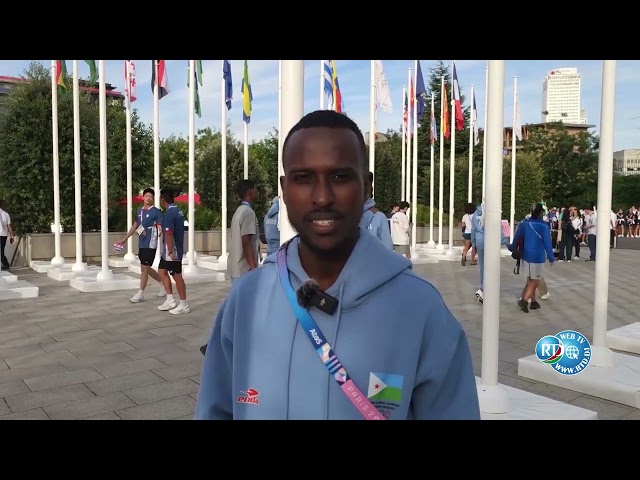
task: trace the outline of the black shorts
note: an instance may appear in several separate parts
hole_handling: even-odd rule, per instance
[[[139,248],[138,257],[141,265],[152,266],[155,259],[156,253],[156,249],[148,248]]]
[[[161,257],[159,264],[159,269],[167,270],[170,275],[182,274],[182,260],[176,261],[167,261]]]

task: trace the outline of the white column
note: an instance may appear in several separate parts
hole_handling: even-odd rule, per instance
[[[278,95],[278,162],[277,177],[278,196],[281,197],[282,193],[280,178],[283,174],[282,169],[282,148],[284,140],[282,133],[282,60],[279,60],[279,72]],[[321,59],[321,98],[324,98],[322,86],[324,62]],[[324,109],[324,102],[321,100],[321,109]]]
[[[108,175],[107,152],[107,114],[104,60],[98,60],[99,80],[99,116],[100,144],[99,148],[100,154],[100,181],[101,213],[101,249],[102,269],[97,275],[97,281],[111,280],[113,277],[113,273],[109,268],[108,213]]]
[[[412,159],[412,171],[411,176],[412,180],[411,215],[412,228],[411,237],[411,250],[412,256],[416,257],[417,229],[417,199],[418,183],[417,179],[418,169],[418,110],[417,105],[418,100],[417,95],[414,95],[413,108],[413,119],[414,131]],[[418,60],[415,60],[414,79],[414,83],[416,90],[418,81],[417,77],[418,69]]]
[[[80,139],[80,123],[79,100],[79,87],[78,60],[73,60],[73,105],[74,149],[74,183],[75,205],[75,223],[76,261],[72,268],[72,271],[79,272],[86,270],[86,264],[82,261],[83,253],[82,242],[83,238],[82,231],[82,214],[81,175],[81,162]]]
[[[225,80],[223,76],[221,83],[221,173],[221,254],[218,260],[218,266],[226,265],[228,256],[228,238],[227,215],[228,217],[227,206],[227,110],[225,84]],[[224,72],[224,64],[225,60],[222,60],[221,71]]]
[[[376,105],[376,88],[375,73],[376,71],[375,60],[370,60],[370,110],[369,147],[369,171],[374,173],[374,183],[375,181],[375,131],[376,127],[375,123]]]
[[[432,246],[436,245],[433,239],[434,227],[433,229],[434,215],[434,166],[435,168],[434,161],[434,142],[429,142],[431,143],[430,148],[430,199],[429,207],[430,211],[429,228],[429,238],[428,245]],[[435,118],[434,105],[434,94],[432,91],[431,106],[431,111]],[[435,131],[434,133],[434,140],[435,142]]]
[[[513,96],[513,105],[512,128],[512,139],[511,146],[512,150],[511,173],[510,196],[510,242],[513,242],[514,235],[515,201],[516,175],[516,141],[515,128],[517,120],[517,77],[514,75]]]
[[[474,138],[474,124],[473,109],[474,87],[473,83],[470,87],[470,96],[472,104],[472,109],[470,117],[469,130],[469,154],[468,177],[468,201],[470,204],[473,200],[473,160]]]
[[[412,77],[412,70],[410,67],[408,70],[407,84],[408,106],[408,123],[406,145],[406,157],[405,180],[405,200],[409,203],[411,203],[411,170],[412,160],[411,156],[412,148],[411,149],[412,141],[411,133],[416,130],[415,125],[413,125],[413,113],[412,115],[413,103],[411,100],[411,86],[413,82]],[[412,207],[411,206],[408,213],[410,216]]]
[[[125,79],[127,92],[125,100],[126,104],[125,114],[126,116],[126,152],[127,200],[127,229],[131,226],[133,221],[132,202],[133,189],[132,176],[132,144],[131,137],[132,133],[131,114],[131,100],[130,102],[131,90],[130,86],[131,80],[130,63],[126,59],[125,64],[126,77]],[[127,240],[127,252],[124,257],[125,260],[131,261],[135,260],[136,256],[133,252],[133,239],[131,235]],[[159,191],[156,191],[154,197],[160,195]]]
[[[597,235],[594,296],[592,355],[591,361],[592,365],[600,367],[613,367],[613,353],[607,346],[606,337],[608,318],[608,307],[610,250],[609,246],[610,216],[612,197],[614,136],[615,115],[616,75],[616,60],[603,60],[603,67],[600,130],[598,172],[597,198],[598,208],[596,231]]]
[[[436,249],[440,251],[444,250],[444,246],[442,242],[443,226],[443,204],[444,200],[443,196],[444,176],[444,135],[442,122],[444,121],[443,117],[444,101],[446,100],[444,97],[444,77],[441,77],[441,112],[439,154],[439,210],[438,243]]]
[[[61,236],[60,213],[60,196],[59,173],[59,153],[58,130],[58,100],[56,70],[56,61],[52,60],[51,76],[52,98],[52,122],[53,148],[52,152],[53,160],[53,184],[54,206],[54,256],[51,261],[51,265],[55,268],[64,265],[64,259],[61,255]]]
[[[507,413],[509,406],[508,394],[498,383],[499,328],[500,318],[500,305],[501,221],[503,145],[502,135],[504,116],[504,60],[491,60],[489,64],[488,122],[487,151],[487,197],[485,202],[484,221],[485,242],[484,255],[484,285],[481,383],[478,388],[481,411],[489,413]]]
[[[291,128],[304,116],[304,60],[282,60],[282,118],[281,122],[283,143]],[[292,227],[288,218],[286,205],[282,197],[280,203],[279,217],[280,225],[280,243],[282,244],[294,237],[297,233]]]
[[[195,102],[196,84],[197,80],[195,77],[195,60],[189,60],[189,125],[189,145],[188,168],[188,221],[189,225],[188,234],[188,244],[187,265],[184,270],[186,274],[192,274],[197,273],[198,269],[195,265],[195,204],[194,199],[195,191]]]
[[[487,113],[488,85],[488,65],[485,68],[485,106],[483,130],[483,155],[482,178],[482,202],[484,202],[486,191],[486,163],[487,141],[487,122],[488,118]]]
[[[244,129],[243,132],[243,140],[244,144],[243,148],[244,154],[244,179],[248,179],[249,167],[249,152],[248,147],[249,149],[248,141],[249,143],[248,136],[248,122],[243,122]]]
[[[325,108],[325,104],[324,83],[324,60],[320,60],[320,110],[324,110]],[[281,69],[281,64],[280,66],[280,71]],[[280,62],[282,62],[281,59]]]
[[[455,189],[455,148],[456,126],[456,113],[455,106],[454,87],[452,86],[450,106],[450,137],[451,141],[450,146],[450,165],[449,196],[449,218],[448,241],[448,254],[453,255],[454,231],[454,211]]]
[[[407,134],[407,129],[404,120],[404,114],[403,112],[402,130],[401,163],[401,183],[400,200],[405,200],[405,193],[406,171],[406,143],[405,139]],[[404,107],[404,101],[406,94],[406,87],[407,86],[403,85],[402,96],[402,104]],[[408,117],[406,121],[409,121]]]
[[[156,85],[153,86],[153,99],[154,103],[153,116],[154,151],[154,176],[155,206],[160,209],[160,150],[159,127],[159,89],[158,85],[160,81],[158,77],[158,61],[154,60],[155,77]],[[157,248],[156,260],[159,262],[160,248]]]

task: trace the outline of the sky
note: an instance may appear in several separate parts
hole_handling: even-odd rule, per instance
[[[505,126],[511,126],[513,107],[513,77],[517,76],[521,124],[541,122],[542,98],[542,83],[548,71],[557,68],[577,68],[581,76],[581,107],[586,110],[587,123],[596,126],[591,131],[599,134],[602,70],[602,60],[507,60],[505,64]],[[614,150],[640,147],[640,61],[617,61],[615,133]],[[250,141],[261,139],[278,124],[278,60],[248,60],[253,97],[252,112],[248,135]],[[335,60],[346,113],[360,126],[363,132],[369,131],[370,60]],[[164,138],[172,134],[186,136],[188,132],[188,115],[187,60],[166,60],[170,93],[160,101],[160,137]],[[221,123],[221,100],[222,60],[203,60],[203,86],[199,89],[202,108],[202,118],[196,117],[196,129],[211,127],[218,130]],[[382,60],[392,97],[393,113],[386,113],[378,109],[378,131],[385,132],[388,128],[399,129],[402,121],[402,87],[407,84],[407,68],[413,68],[414,62],[409,60]],[[485,85],[485,60],[456,60],[456,69],[462,94],[467,96],[468,106],[470,85],[474,85],[480,129],[484,123]],[[151,125],[153,118],[153,95],[151,89],[151,60],[133,60],[136,65],[137,99],[133,104],[144,123]],[[243,139],[242,102],[241,88],[243,60],[231,60],[234,91],[232,109],[228,113],[229,126],[238,140]],[[320,60],[305,60],[304,112],[308,113],[320,108]],[[114,85],[119,92],[124,90],[124,60],[105,60],[106,82]],[[32,60],[0,60],[0,76],[20,76]],[[430,68],[437,64],[437,60],[419,60],[427,84]],[[85,61],[79,61],[80,77],[88,77],[89,69]],[[72,72],[71,60],[67,60],[67,71]],[[49,66],[51,60],[37,60]],[[443,60],[449,66],[452,60]]]

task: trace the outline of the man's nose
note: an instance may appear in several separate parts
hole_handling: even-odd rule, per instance
[[[328,177],[322,176],[317,176],[313,184],[312,199],[314,204],[321,208],[333,204],[334,198],[333,187]]]

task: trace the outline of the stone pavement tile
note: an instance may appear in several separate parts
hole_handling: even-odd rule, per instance
[[[192,340],[186,340],[175,344],[183,350],[191,351],[198,350],[199,352],[199,348],[206,343],[207,343],[208,339],[206,335],[202,334],[200,337]]]
[[[10,382],[0,383],[0,398],[10,396],[17,395],[30,392],[30,390],[25,383],[21,380],[16,380]]]
[[[114,342],[116,343],[102,344],[103,345],[87,348],[79,348],[81,349],[70,348],[69,351],[78,358],[91,357],[115,353],[126,353],[134,348],[127,343],[123,342]]]
[[[55,340],[59,342],[84,339],[85,338],[94,337],[99,335],[105,333],[103,329],[88,329],[82,331],[62,333],[52,335]]]
[[[160,355],[164,355],[174,353],[182,353],[186,350],[175,344],[162,344],[143,348],[132,349],[123,353],[133,360],[137,360],[147,358],[152,358],[156,357]]]
[[[530,392],[567,403],[571,402],[584,395],[582,393],[548,384],[536,382],[526,389]]]
[[[640,420],[640,409],[635,409],[623,417],[619,418],[622,420]]]
[[[518,389],[525,390],[534,385],[534,382],[529,381],[523,378],[518,378],[498,373],[498,383],[514,388]]]
[[[136,348],[146,348],[155,346],[159,345],[172,344],[176,344],[182,341],[182,338],[174,335],[162,336],[156,336],[149,332],[144,332],[145,335],[141,334],[126,341],[128,343]]]
[[[5,333],[16,331],[20,331],[25,333],[29,335],[36,335],[42,332],[42,328],[35,324],[29,324],[28,326],[23,324],[13,324],[15,325],[0,328],[0,332]]]
[[[49,418],[46,414],[42,408],[38,408],[20,412],[18,412],[7,415],[0,416],[0,420],[49,420]]]
[[[177,353],[172,353],[160,355],[156,357],[159,361],[168,366],[175,367],[183,364],[190,363],[203,359],[202,354],[198,351],[184,351]]]
[[[95,396],[59,404],[43,408],[51,420],[76,420],[107,413],[126,408],[135,405],[132,401],[120,392],[116,392],[103,396]]]
[[[28,338],[28,335],[21,331],[13,331],[15,332],[1,333],[0,334],[0,346],[2,346],[2,348],[8,348],[3,345],[7,342],[7,341],[24,338]]]
[[[195,382],[199,385],[200,385],[201,381],[200,382],[201,378],[200,374],[195,376],[189,377],[189,379]]]
[[[37,355],[31,354],[21,357],[15,357],[4,360],[10,368],[23,368],[33,366],[37,366],[57,363],[66,360],[77,359],[74,355],[67,351],[47,353],[43,351],[43,354]]]
[[[83,420],[121,420],[121,419],[118,415],[113,412],[109,412],[101,414],[100,414],[80,419]]]
[[[10,414],[11,412],[8,406],[5,401],[5,400],[0,398],[0,416]]]
[[[63,372],[68,370],[61,364],[59,363],[54,363],[50,364],[31,367],[0,370],[0,385],[5,383],[51,374]]]
[[[43,347],[48,344],[55,343],[55,340],[51,337],[47,335],[38,335],[34,336],[28,336],[24,338],[19,338],[3,342],[0,346],[2,348],[10,349],[11,348],[17,348],[26,346],[39,345]]]
[[[193,415],[187,415],[185,416],[172,419],[173,420],[193,420]]]
[[[139,333],[144,332],[153,327],[152,325],[148,325],[136,323],[129,323],[129,324],[117,327],[103,327],[106,333],[114,335],[132,334],[136,335]]]
[[[28,410],[34,408],[44,407],[82,399],[94,397],[94,394],[85,386],[81,384],[76,384],[35,392],[6,397],[5,400],[13,412]]]
[[[125,420],[165,420],[174,419],[194,414],[196,401],[188,395],[175,397],[125,409],[116,411],[116,414]]]
[[[201,333],[200,329],[198,329],[191,325],[183,325],[172,326],[168,326],[159,328],[149,329],[149,332],[155,335],[161,336],[166,335],[175,335],[180,336],[194,332]]]
[[[151,371],[140,372],[85,382],[85,385],[96,394],[100,396],[115,392],[132,389],[138,387],[164,382],[164,379]]]
[[[54,336],[61,334],[72,332],[77,332],[82,330],[82,328],[74,323],[63,323],[65,324],[60,324],[56,326],[42,326],[42,333],[47,335]]]
[[[204,358],[201,354],[200,359],[193,362],[183,364],[173,367],[167,367],[153,370],[153,372],[161,376],[164,380],[169,381],[180,378],[189,377],[200,374]]]
[[[511,363],[516,363],[521,358],[528,356],[532,354],[531,350],[526,350],[522,348],[517,347],[515,348],[500,348],[499,353],[499,359]]]
[[[122,353],[113,353],[111,354],[99,355],[90,357],[76,358],[75,356],[71,359],[63,359],[59,362],[70,370],[76,370],[88,368],[108,366],[129,361],[129,358]]]
[[[594,411],[598,412],[598,420],[613,420],[621,418],[635,410],[635,408],[615,403],[602,399],[585,395],[567,403]]]
[[[185,395],[191,394],[198,391],[198,384],[187,378],[183,378],[168,382],[138,387],[123,391],[123,393],[137,404],[140,405],[148,403],[155,402],[169,398],[178,397]]]
[[[83,349],[83,348],[98,347],[104,345],[101,341],[94,337],[83,338],[83,339],[58,342],[53,341],[53,343],[41,344],[42,348],[47,352],[51,352],[69,350],[69,351]]]
[[[105,377],[110,378],[128,374],[151,370],[162,368],[168,366],[156,358],[150,358],[146,359],[136,360],[122,363],[94,367]]]
[[[37,344],[35,345],[28,345],[23,347],[5,348],[0,349],[0,359],[7,360],[5,359],[23,357],[30,354],[37,355],[41,354],[46,352]]]
[[[63,386],[79,384],[101,379],[104,377],[98,373],[95,369],[89,368],[88,369],[78,370],[43,376],[24,380],[30,390],[34,392]]]

